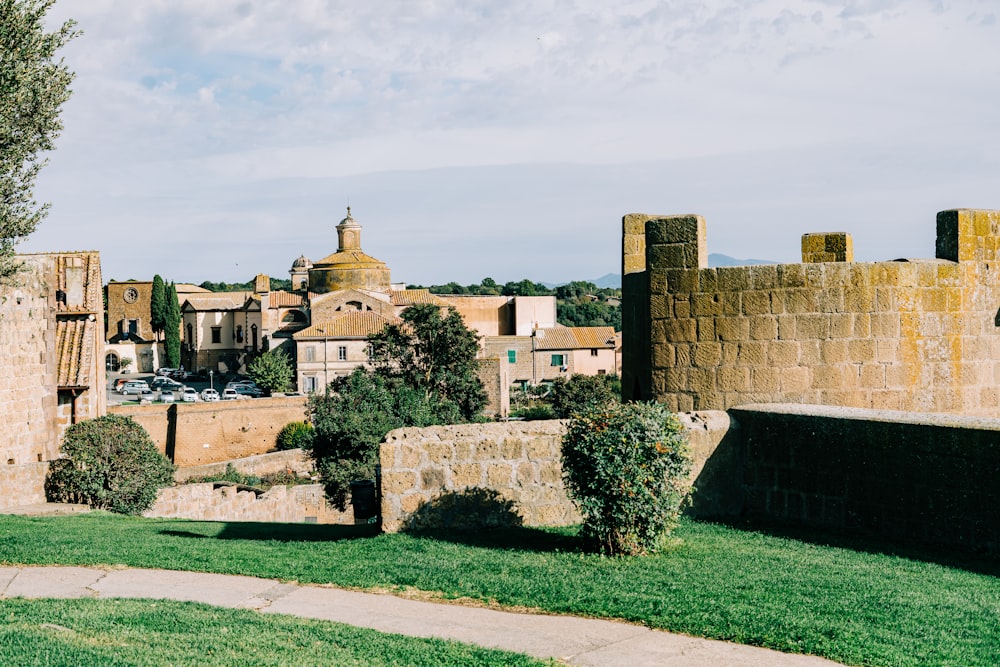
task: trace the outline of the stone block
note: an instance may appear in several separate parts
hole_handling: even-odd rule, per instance
[[[748,291],[743,293],[742,298],[742,313],[746,315],[759,315],[771,313],[770,291]]]
[[[422,505],[430,500],[430,496],[422,493],[412,493],[400,496],[399,503],[401,512],[407,515],[411,514],[417,511]]]
[[[528,459],[532,461],[537,461],[548,460],[558,456],[559,450],[558,441],[552,442],[538,438],[531,438],[526,443],[526,454]]]
[[[445,463],[453,459],[454,454],[452,444],[443,442],[425,442],[424,447],[428,461],[439,464]]]
[[[671,343],[686,342],[695,342],[697,339],[697,323],[695,319],[688,318],[680,320],[669,320],[664,323],[665,333],[665,340],[653,342],[667,342]]]
[[[719,291],[718,278],[718,270],[715,268],[706,268],[698,272],[699,281],[698,292],[703,293],[714,293]]]
[[[748,271],[746,267],[719,267],[717,270],[717,286],[718,290],[726,292],[742,292],[749,289],[751,283]]]
[[[706,226],[704,218],[698,215],[678,215],[674,216],[667,216],[650,219],[646,222],[644,231],[647,244],[704,244],[706,237]]]
[[[665,344],[653,344],[653,366],[657,368],[673,367],[676,364],[675,345]]]
[[[848,341],[837,339],[820,341],[820,358],[823,363],[827,365],[845,363],[848,359]]]
[[[440,468],[428,468],[420,471],[421,483],[422,488],[426,490],[434,490],[439,489],[445,486],[445,476],[444,471]]]
[[[738,292],[724,292],[721,294],[722,308],[722,314],[725,316],[738,316],[742,314],[742,295]]]
[[[796,328],[797,336],[800,340],[809,339],[815,339],[820,340],[829,338],[830,332],[830,319],[829,315],[823,314],[796,315]]]
[[[717,316],[722,314],[722,299],[718,293],[708,293],[700,292],[692,295],[692,308],[695,316],[699,317],[712,316]]]
[[[542,463],[538,469],[538,478],[541,483],[548,484],[562,484],[562,472],[561,465],[556,461]]]
[[[489,487],[494,489],[509,488],[513,482],[513,469],[511,465],[507,463],[493,463],[486,466],[486,480]]]
[[[521,459],[524,455],[524,441],[519,437],[509,436],[504,438],[502,446],[501,457],[508,460],[515,459]]]
[[[678,318],[686,318],[691,317],[691,308],[690,299],[685,295],[675,295],[672,304],[673,317]]]
[[[805,286],[806,282],[805,270],[801,264],[796,263],[794,264],[783,264],[777,266],[777,272],[779,285],[784,288],[793,288]]]
[[[477,463],[469,463],[467,464],[456,464],[451,467],[451,481],[454,488],[462,488],[482,485],[482,467]]]
[[[739,364],[739,348],[740,344],[735,342],[726,342],[721,344],[722,350],[722,356],[721,365],[733,366]]]
[[[767,351],[769,346],[764,343],[751,341],[749,342],[741,342],[738,347],[737,364],[754,367],[763,365],[768,362]],[[796,343],[789,342],[788,344],[794,346]]]
[[[749,320],[744,317],[727,317],[723,318],[717,318],[715,322],[715,333],[717,338],[722,341],[742,341],[749,340],[750,336],[750,329]]]
[[[522,487],[527,486],[532,486],[538,483],[538,465],[534,463],[525,462],[514,465],[515,477],[515,484]]]
[[[799,348],[799,344],[793,341],[773,341],[767,347],[767,360],[771,367],[790,367],[798,364]]]
[[[813,382],[811,369],[807,367],[798,366],[780,369],[781,387],[782,392],[788,394],[796,394],[808,391],[812,386]]]
[[[754,265],[749,267],[750,271],[751,288],[755,290],[771,290],[778,286],[778,278],[777,265]]]
[[[717,343],[698,343],[693,346],[693,365],[701,367],[716,367],[721,361],[721,345]]]
[[[754,392],[778,393],[781,389],[781,376],[784,371],[774,368],[751,368],[751,385]]]
[[[693,344],[682,344],[674,345],[675,359],[675,366],[680,367],[692,365],[692,352]]]
[[[700,394],[714,391],[716,386],[715,381],[716,370],[713,368],[692,368],[688,370],[688,383],[689,391],[694,394]]]
[[[844,311],[844,290],[841,288],[821,289],[818,294],[818,302],[819,312],[824,313],[840,313]]]
[[[697,341],[716,341],[715,324],[715,318],[711,317],[704,317],[700,318],[697,318]]]
[[[647,267],[665,269],[686,267],[685,258],[685,246],[682,244],[663,244],[661,245],[647,245],[646,257]]]
[[[741,392],[748,391],[752,388],[750,382],[751,376],[750,369],[745,367],[739,367],[735,368],[719,368],[717,372],[717,388],[725,392]]]
[[[796,340],[796,330],[795,315],[777,315],[778,331],[778,339],[792,341]]]
[[[804,314],[815,313],[819,311],[819,297],[818,292],[812,289],[804,288],[786,289],[782,294],[782,298],[784,306],[784,312],[791,314]]]
[[[866,363],[861,366],[859,373],[860,386],[864,388],[875,389],[884,389],[886,386],[886,379],[885,366],[881,364]]]
[[[859,363],[864,364],[876,361],[876,342],[871,339],[855,339],[848,342],[848,353],[850,360],[854,363]]]

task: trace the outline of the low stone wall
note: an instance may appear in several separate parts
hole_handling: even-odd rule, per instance
[[[442,495],[466,492],[471,489],[487,489],[512,502],[526,525],[564,525],[580,522],[580,517],[566,496],[561,479],[560,443],[565,427],[562,421],[533,421],[408,428],[398,429],[389,433],[381,447],[382,527],[385,532],[395,532],[406,527],[406,522]]]
[[[968,551],[1000,552],[1000,490],[996,480],[1000,465],[1000,419],[911,413],[808,405],[744,405],[729,411],[740,424],[744,452],[745,514],[753,519],[814,526],[890,538],[912,540]]]
[[[0,509],[25,505],[31,505],[45,502],[44,482],[48,469],[48,462],[38,462],[19,465],[0,465]]]
[[[287,471],[295,473],[300,476],[307,476],[312,474],[314,470],[312,459],[300,449],[294,449],[257,455],[229,461],[176,469],[174,476],[175,481],[181,483],[194,479],[224,474],[230,465],[242,474],[259,476]]]
[[[398,531],[444,496],[449,510],[473,489],[488,490],[509,501],[526,526],[551,526],[577,523],[582,519],[566,495],[562,481],[561,440],[565,432],[565,421],[550,420],[399,429],[388,434],[381,448],[382,484],[382,525],[386,532]],[[740,492],[739,449],[734,443],[738,431],[725,412],[699,412],[680,416],[687,428],[695,462],[692,478],[696,491],[690,511],[697,515],[714,516],[738,514],[742,497]],[[484,497],[472,497],[467,502],[483,504]]]
[[[275,448],[278,432],[291,421],[302,421],[305,417],[306,397],[274,397],[273,398],[207,403],[179,403],[167,405],[141,405],[109,407],[109,413],[131,417],[145,428],[159,448],[180,468],[219,462],[265,453]]]
[[[212,483],[180,484],[161,490],[155,506],[145,513],[145,517],[178,518],[211,521],[343,524],[354,524],[354,516],[350,508],[345,512],[341,512],[327,505],[322,486],[318,484],[294,486],[276,486],[261,494],[231,486],[218,486]]]

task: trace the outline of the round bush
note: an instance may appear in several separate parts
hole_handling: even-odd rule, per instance
[[[123,514],[140,514],[154,505],[159,489],[173,483],[174,465],[159,452],[147,432],[131,418],[114,414],[74,424],[66,430],[62,446],[63,458],[52,462],[46,484],[46,494],[50,501],[86,503],[92,507]]]
[[[301,421],[287,423],[279,433],[276,440],[276,449],[281,450],[302,449],[309,450],[312,445],[315,429],[311,424]]]
[[[685,431],[676,416],[657,403],[632,403],[596,408],[573,416],[568,424],[562,447],[563,476],[567,491],[584,518],[583,533],[601,552],[610,555],[638,555],[656,551],[677,524],[682,504],[690,487],[688,479],[692,464]]]

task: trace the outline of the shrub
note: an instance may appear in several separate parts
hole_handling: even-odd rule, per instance
[[[557,418],[555,414],[550,406],[546,404],[531,405],[517,409],[511,412],[511,417],[520,418],[527,421],[534,420],[548,420]]]
[[[53,462],[46,480],[46,496],[53,502],[83,502],[93,507],[123,514],[140,514],[154,505],[159,488],[173,484],[174,465],[159,452],[147,432],[131,418],[115,415],[109,415],[71,425],[66,431],[61,449],[65,457]]]
[[[277,450],[303,449],[308,450],[311,448],[315,430],[311,424],[301,421],[287,423],[279,433],[276,439],[276,446]]]
[[[621,386],[617,376],[613,375],[598,375],[592,376],[580,374],[574,374],[567,379],[561,377],[554,380],[548,398],[555,416],[559,418],[567,418],[574,414],[616,403],[620,401]]]
[[[572,416],[563,439],[562,456],[563,475],[569,497],[574,501],[584,518],[583,536],[602,552],[609,555],[638,555],[656,551],[677,524],[682,503],[689,489],[688,477],[692,463],[685,432],[678,419],[658,403],[629,403],[598,408]]]

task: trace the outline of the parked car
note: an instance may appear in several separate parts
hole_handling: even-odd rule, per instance
[[[173,391],[168,389],[162,389],[159,394],[159,400],[163,403],[171,403],[175,402],[175,396]]]
[[[182,391],[182,398],[184,402],[198,402],[198,394],[196,390],[191,387],[184,387]]]
[[[244,379],[232,380],[225,386],[229,387],[246,386],[257,388],[256,382],[254,380],[247,378]]]
[[[173,391],[181,390],[183,386],[181,383],[164,376],[159,376],[154,378],[150,386],[154,390],[158,390],[167,389]]]
[[[223,391],[221,397],[222,400],[235,400],[240,398],[240,396],[233,387],[226,387]]]
[[[207,388],[202,391],[200,395],[202,401],[209,402],[214,402],[220,400],[220,396],[218,391],[213,388]]]
[[[124,384],[130,380],[128,378],[120,377],[115,380],[114,385],[114,390],[119,392]]]
[[[172,373],[176,372],[179,369],[172,368],[168,368],[164,367],[157,370],[156,373],[157,376],[168,376]]]
[[[244,384],[237,384],[231,388],[241,396],[251,397],[255,398],[263,396],[263,391],[256,387]]]
[[[193,374],[188,371],[182,370],[173,370],[169,375],[169,377],[175,380],[180,381],[186,380],[190,378]]]
[[[152,391],[146,381],[142,380],[131,380],[124,383],[119,391],[124,395],[144,393],[152,394]]]

